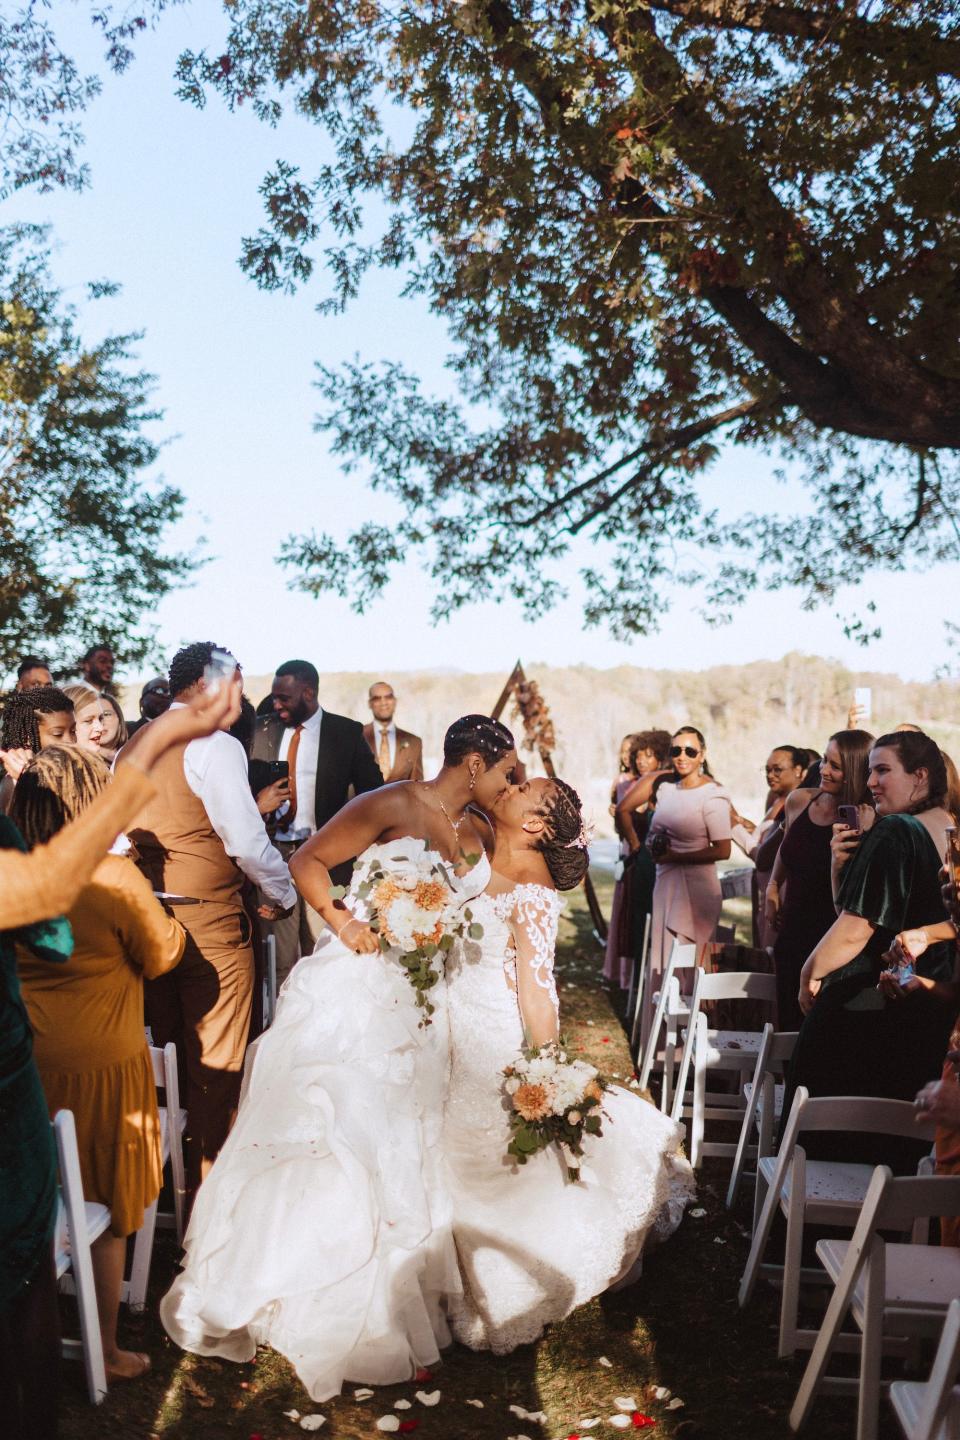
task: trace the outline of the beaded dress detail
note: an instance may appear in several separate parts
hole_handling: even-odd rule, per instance
[[[524,1040],[524,1016],[545,1002],[560,1013],[553,971],[558,921],[564,903],[553,889],[526,883],[497,896],[485,894],[472,902],[473,913],[484,929],[482,942],[457,942],[448,968],[447,1001],[452,1063],[443,1148],[452,1190],[454,1235],[463,1283],[462,1294],[452,1293],[446,1304],[454,1335],[469,1347],[503,1353],[536,1339],[544,1328],[622,1279],[635,1265],[648,1238],[664,1239],[676,1228],[694,1192],[692,1172],[681,1150],[682,1130],[641,1097],[617,1087],[604,1098],[603,1136],[586,1138],[580,1183],[567,1183],[565,1163],[553,1146],[519,1168],[505,1155],[509,1137],[501,1070],[518,1056]]]

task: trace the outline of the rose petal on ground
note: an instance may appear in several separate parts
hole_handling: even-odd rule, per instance
[[[582,1419],[579,1423],[580,1429],[583,1430],[594,1428],[601,1423],[601,1417],[590,1417],[592,1418]]]
[[[614,1402],[617,1409],[622,1411],[631,1412],[638,1410],[638,1405],[635,1397],[631,1396],[629,1397],[621,1396],[615,1398]]]
[[[539,1424],[545,1424],[547,1419],[546,1413],[542,1411],[532,1412],[528,1411],[524,1407],[516,1405],[510,1405],[509,1410],[519,1418],[532,1421]]]
[[[370,1398],[375,1394],[374,1390],[366,1387],[355,1390],[354,1395],[354,1399],[358,1401],[363,1401]]]
[[[401,1420],[394,1414],[387,1414],[379,1418],[376,1423],[376,1428],[381,1431],[388,1432],[395,1432],[399,1431]]]
[[[441,1391],[437,1390],[432,1392],[416,1391],[415,1398],[423,1405],[429,1407],[436,1406],[439,1402],[441,1398]]]
[[[393,1403],[396,1410],[406,1410],[412,1408],[412,1405],[410,1401],[406,1399],[400,1399]]]
[[[660,1402],[664,1402],[670,1398],[672,1393],[669,1388],[662,1386],[653,1386],[651,1390],[652,1397]]]
[[[410,1418],[401,1422],[399,1426],[399,1433],[411,1433],[419,1427],[420,1421],[414,1418]]]
[[[294,1422],[300,1421],[300,1413],[297,1409],[292,1409],[287,1411],[283,1412],[284,1416]]]
[[[656,1420],[652,1417],[635,1410],[631,1416],[632,1425],[638,1429],[645,1429],[656,1425]]]
[[[420,1368],[415,1373],[414,1379],[418,1382],[424,1382],[433,1378],[432,1372],[424,1368]]]
[[[464,1403],[475,1408],[482,1409],[484,1408],[484,1402],[478,1399],[467,1399]]]
[[[605,1356],[599,1356],[597,1363],[606,1368],[612,1368],[612,1362]]]
[[[608,1423],[617,1428],[624,1429],[631,1427],[631,1419],[626,1413],[619,1413],[609,1418]]]
[[[668,1411],[674,1411],[684,1407],[685,1402],[678,1397],[674,1397],[665,1407]]]
[[[317,1413],[313,1413],[302,1417],[300,1421],[300,1428],[306,1431],[314,1431],[319,1430],[326,1422],[324,1415]]]
[[[705,1209],[701,1207],[691,1209],[688,1213],[691,1218],[703,1218],[707,1213]]]

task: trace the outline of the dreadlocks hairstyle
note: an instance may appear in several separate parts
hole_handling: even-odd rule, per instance
[[[921,731],[897,731],[882,736],[873,742],[872,749],[889,748],[895,751],[905,771],[912,775],[922,768],[928,771],[928,793],[915,802],[906,813],[918,814],[939,806],[947,808],[949,781],[944,756],[934,740]]]
[[[171,662],[169,673],[169,682],[171,697],[175,698],[203,677],[204,671],[211,661],[212,653],[215,649],[226,649],[215,642],[196,642],[179,650]]]
[[[11,694],[4,703],[0,743],[4,749],[26,748],[35,754],[41,749],[38,715],[73,712],[73,701],[60,689],[53,686],[42,686]]]
[[[570,890],[580,883],[588,868],[589,854],[584,832],[581,800],[573,787],[559,779],[554,779],[552,787],[547,793],[539,810],[545,821],[545,832],[535,847],[543,854],[554,883],[559,891]]]
[[[468,754],[475,753],[481,755],[485,769],[489,769],[511,751],[515,749],[514,737],[506,726],[486,716],[474,714],[461,717],[450,726],[445,734],[443,752],[444,764],[448,766],[458,766]]]
[[[46,843],[90,805],[110,782],[110,770],[101,758],[74,746],[49,746],[34,757],[21,774],[13,794],[10,817],[31,846]]]

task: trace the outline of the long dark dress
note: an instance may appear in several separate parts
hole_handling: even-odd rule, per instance
[[[832,825],[817,825],[808,815],[813,798],[786,831],[778,852],[787,877],[780,927],[774,945],[774,957],[777,985],[778,1028],[783,1031],[798,1030],[804,1019],[798,1001],[800,973],[806,960],[832,925],[837,915],[831,888],[831,851]]]
[[[875,987],[885,963],[881,958],[898,932],[946,919],[939,883],[940,858],[928,831],[914,815],[891,815],[879,820],[864,838],[845,871],[839,895],[840,909],[868,920],[876,927],[861,953],[824,981],[820,994],[801,1028],[789,1076],[784,1116],[788,1114],[795,1086],[805,1085],[812,1095],[863,1095],[912,1100],[923,1084],[940,1076],[955,1013],[954,1008],[925,991],[912,991],[891,1002]],[[847,1136],[839,1149],[819,1137],[808,1153],[876,1164],[887,1163],[898,1173],[911,1173],[930,1143]],[[916,963],[916,973],[937,980],[950,980],[953,972],[953,942],[933,944]]]
[[[47,1104],[33,1057],[33,1039],[18,980],[14,946],[17,941],[42,959],[63,962],[71,955],[73,943],[69,925],[62,919],[55,919],[0,933],[0,1309],[15,1300],[48,1254],[56,1210],[56,1157]],[[0,848],[27,849],[16,827],[5,817],[0,817]]]

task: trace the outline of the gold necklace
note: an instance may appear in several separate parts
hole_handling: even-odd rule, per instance
[[[456,839],[459,844],[459,829],[466,817],[466,811],[465,809],[458,821],[454,821],[450,815],[439,793],[437,793],[437,800],[442,812],[453,830]]]

